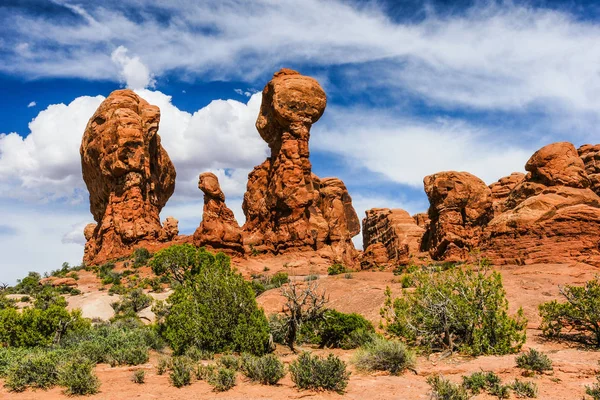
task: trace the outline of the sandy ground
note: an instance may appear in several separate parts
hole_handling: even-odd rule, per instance
[[[342,396],[335,393],[297,391],[288,374],[278,385],[271,387],[255,384],[238,375],[236,388],[224,393],[214,393],[206,382],[195,382],[190,386],[178,390],[169,384],[167,375],[157,376],[155,366],[159,355],[153,354],[148,364],[136,367],[112,367],[102,364],[97,366],[96,371],[102,384],[100,393],[89,398],[96,399],[266,399],[297,399],[306,397],[316,399],[429,399],[429,388],[425,379],[432,374],[441,374],[453,381],[460,382],[462,376],[478,371],[495,371],[507,384],[516,378],[536,381],[539,389],[538,399],[583,399],[586,386],[595,382],[595,373],[599,368],[600,352],[587,350],[576,345],[545,340],[539,335],[537,305],[558,297],[558,284],[581,284],[595,276],[600,270],[584,264],[546,264],[523,266],[505,266],[500,268],[512,313],[522,306],[529,321],[525,349],[534,348],[548,353],[554,364],[553,373],[531,378],[520,377],[521,371],[515,367],[515,355],[471,358],[456,355],[441,359],[436,355],[418,358],[416,372],[409,372],[397,377],[381,373],[366,374],[355,371],[350,364],[352,373],[346,393]],[[395,294],[402,292],[397,277],[390,272],[354,272],[350,280],[341,275],[333,277],[325,276],[327,264],[309,255],[301,255],[294,261],[284,257],[272,259],[251,258],[246,265],[236,265],[246,276],[263,271],[266,265],[269,275],[283,269],[295,280],[311,273],[320,274],[319,284],[330,296],[329,306],[344,312],[359,312],[377,324],[386,286],[390,286]],[[80,287],[85,294],[68,299],[71,307],[81,307],[86,315],[107,313],[106,306],[116,298],[98,290],[94,278],[81,275]],[[62,388],[57,388],[47,391],[28,391],[18,394],[7,392],[0,382],[0,398],[29,399],[63,399]],[[268,314],[281,310],[282,299],[278,290],[271,290],[259,296],[258,301]],[[146,369],[146,383],[141,386],[130,381],[131,375],[138,368]],[[278,348],[278,353],[287,364],[296,357],[283,348]],[[346,361],[350,361],[354,351],[331,350]],[[481,394],[473,399],[491,399],[495,397]],[[330,350],[312,350],[326,355]]]

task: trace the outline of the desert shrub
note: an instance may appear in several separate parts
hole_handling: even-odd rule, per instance
[[[236,371],[240,368],[240,360],[237,356],[230,354],[225,354],[218,359],[217,364],[218,364],[224,368]]]
[[[345,279],[353,279],[353,274],[351,273],[345,273],[344,276]]]
[[[111,323],[97,326],[82,334],[76,334],[65,336],[64,346],[86,357],[95,363],[108,363],[112,366],[121,365],[139,365],[147,362],[149,357],[149,348],[160,350],[164,344],[152,328],[141,325],[118,323]]]
[[[284,284],[289,282],[289,278],[288,273],[284,272],[277,272],[272,276],[270,281],[271,285],[276,288],[280,287]]]
[[[313,274],[309,274],[303,279],[307,282],[308,282],[320,279],[319,278],[319,275]]]
[[[196,257],[198,265],[193,267],[194,273],[188,273],[168,299],[167,313],[161,326],[163,335],[177,354],[183,354],[188,347],[193,346],[214,352],[232,351],[262,354],[268,350],[269,342],[269,329],[267,320],[262,309],[258,308],[253,290],[241,275],[231,268],[229,257],[221,253],[213,255],[201,248]],[[154,257],[153,261],[161,260],[160,252]]]
[[[43,309],[28,307],[19,312],[13,308],[7,308],[0,311],[0,344],[7,346],[25,347],[46,346],[50,345],[55,341],[60,341],[62,336],[71,332],[82,331],[89,328],[89,322],[83,318],[79,310],[68,312],[65,306],[52,305],[47,308]]]
[[[166,357],[162,357],[158,359],[157,370],[157,374],[159,375],[163,375],[169,368],[171,362],[170,358]]]
[[[216,373],[217,367],[215,364],[209,364],[205,365],[203,364],[199,364],[196,366],[195,373],[196,379],[200,380],[204,380],[207,381]]]
[[[476,372],[471,375],[462,377],[463,381],[463,387],[468,390],[473,394],[476,395],[482,392],[488,392],[493,391],[496,386],[501,385],[501,381],[499,377],[495,373],[491,372]]]
[[[181,245],[173,245],[156,253],[150,263],[151,268],[156,275],[165,275],[181,283],[191,274],[196,272],[199,265],[198,252],[196,248],[188,243]]]
[[[234,387],[236,383],[236,371],[234,370],[222,367],[212,373],[208,379],[208,383],[212,386],[214,391],[221,392],[227,391]]]
[[[39,282],[41,278],[40,274],[36,272],[29,272],[27,276],[23,279],[17,280],[17,284],[9,292],[23,294],[32,295],[36,293],[40,290],[41,286]]]
[[[142,247],[143,248],[138,248],[134,251],[133,256],[134,260],[133,261],[133,266],[134,268],[138,268],[147,265],[148,261],[151,257],[150,253],[147,249]]]
[[[28,302],[32,299],[28,296],[22,296],[19,301],[22,302]]]
[[[170,381],[175,387],[179,388],[191,384],[191,380],[193,367],[190,359],[186,357],[182,356],[172,358],[171,368],[171,372],[169,376]]]
[[[14,361],[10,366],[7,372],[5,385],[10,391],[21,392],[30,387],[44,389],[48,389],[54,386],[58,383],[58,375],[59,353],[50,351],[33,351],[26,355],[22,358]]]
[[[265,385],[275,385],[285,374],[284,364],[273,354],[269,354],[259,357],[247,354],[242,355],[241,370],[243,374],[253,381],[259,382]]]
[[[403,296],[392,301],[390,289],[386,290],[386,300],[381,313],[387,323],[387,331],[412,343],[432,351],[447,349],[452,351],[457,350],[473,355],[488,354],[505,354],[518,351],[525,340],[526,321],[520,308],[515,318],[508,315],[508,305],[502,283],[501,275],[484,268],[478,270],[455,268],[441,272],[421,271],[413,274],[415,286],[414,291],[404,291]]]
[[[94,372],[94,364],[88,359],[79,357],[67,362],[60,370],[59,379],[60,385],[65,387],[65,393],[69,395],[87,395],[97,393],[100,386],[100,382]]]
[[[552,371],[552,362],[547,355],[534,349],[530,349],[529,352],[523,353],[516,358],[516,363],[517,367],[524,369],[533,373],[542,373],[545,371]]]
[[[187,348],[184,354],[185,356],[189,357],[192,361],[197,362],[201,360],[212,360],[214,357],[214,353],[206,350],[200,349],[194,346],[192,346]]]
[[[108,292],[109,294],[114,295],[114,294],[121,295],[125,295],[128,291],[129,289],[125,286],[119,283],[120,284],[115,284],[111,286]]]
[[[343,393],[348,383],[350,373],[346,371],[346,364],[335,355],[329,354],[327,358],[322,358],[318,356],[313,356],[307,352],[303,352],[296,360],[291,363],[289,368],[292,380],[299,389],[321,389]]]
[[[520,381],[517,378],[510,386],[514,393],[518,398],[536,398],[538,394],[538,390],[537,386],[534,382],[528,381]]]
[[[336,263],[328,267],[328,275],[337,275],[348,272],[344,265],[339,263]]]
[[[251,285],[256,295],[257,296],[268,290],[281,287],[284,284],[289,282],[289,277],[287,273],[283,272],[278,272],[271,276],[266,275],[262,275],[254,276],[254,278],[251,282]]]
[[[381,337],[376,337],[372,342],[361,347],[355,355],[353,360],[358,369],[369,371],[388,371],[393,375],[397,375],[405,371],[406,369],[413,368],[415,364],[415,354],[407,348],[405,344],[396,340],[387,340]]]
[[[117,314],[126,315],[134,315],[140,311],[150,306],[153,301],[152,297],[144,293],[142,289],[136,288],[127,291],[123,297],[121,302],[116,302],[111,304],[111,305]]]
[[[586,394],[592,397],[593,400],[600,400],[600,375],[596,375],[596,382],[589,386],[586,385]]]
[[[465,388],[460,385],[455,384],[444,378],[438,375],[427,377],[427,382],[431,387],[431,400],[468,400],[470,396]]]
[[[563,331],[573,332],[576,334],[567,336],[567,338],[584,342],[589,343],[594,346],[600,347],[600,314],[596,311],[600,309],[600,281],[598,277],[587,282],[582,287],[566,285],[565,287],[560,287],[560,293],[567,300],[563,304],[555,300],[541,304],[539,307],[539,311],[542,318],[541,328],[544,335],[551,337],[559,337],[563,336]]]
[[[145,371],[140,369],[133,372],[131,380],[135,383],[140,384],[146,383],[145,382]]]
[[[490,387],[488,393],[491,395],[495,396],[499,399],[508,399],[510,396],[511,385],[508,385],[499,384],[494,386]]]
[[[408,274],[404,274],[400,279],[400,281],[402,288],[409,288],[414,286],[414,280],[412,276]]]
[[[355,334],[354,339],[356,339],[356,332],[368,333],[374,332],[374,328],[372,324],[362,316],[356,313],[346,314],[331,309],[324,312],[318,323],[319,336],[320,338],[319,344],[323,347],[329,347],[350,349],[355,344],[356,340],[351,340],[351,334]]]
[[[285,316],[277,314],[271,314],[268,319],[269,329],[271,333],[274,342],[285,345],[286,343],[287,324],[287,319]]]
[[[11,366],[16,362],[23,359],[29,352],[29,349],[21,347],[0,347],[0,378],[4,378],[6,377]]]

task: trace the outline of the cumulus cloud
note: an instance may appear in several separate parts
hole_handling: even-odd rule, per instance
[[[27,108],[31,108],[36,106],[38,104],[34,101],[31,101],[27,106]]]
[[[128,49],[123,46],[120,46],[111,53],[111,60],[121,68],[120,77],[129,89],[142,89],[155,86],[155,79],[146,65],[142,63],[139,57],[137,56],[132,57],[128,56]]]

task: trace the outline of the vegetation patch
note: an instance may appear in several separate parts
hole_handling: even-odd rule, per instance
[[[292,380],[299,389],[307,389],[334,391],[342,394],[347,386],[350,374],[346,369],[346,364],[335,355],[329,354],[327,358],[322,358],[318,356],[314,356],[307,352],[303,352],[296,360],[291,363],[289,368]]]
[[[375,337],[372,342],[366,344],[358,350],[354,357],[354,363],[358,369],[368,371],[385,371],[389,372],[393,375],[398,375],[408,369],[414,368],[415,364],[415,354],[407,348],[405,344],[397,340],[390,340],[380,337]]]

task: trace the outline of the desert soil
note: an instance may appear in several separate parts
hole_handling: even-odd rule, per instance
[[[600,352],[593,351],[565,342],[548,341],[541,337],[538,327],[540,320],[537,310],[539,303],[559,298],[558,285],[581,284],[595,276],[600,270],[585,264],[574,263],[499,267],[512,313],[522,306],[528,320],[527,339],[524,349],[534,348],[546,352],[553,361],[554,369],[553,373],[531,378],[522,377],[515,365],[516,355],[479,357],[473,358],[456,355],[442,358],[438,355],[418,357],[416,372],[407,372],[400,376],[391,376],[382,373],[368,374],[357,372],[350,363],[352,374],[345,394],[305,391],[297,391],[288,374],[278,385],[270,387],[252,383],[239,374],[236,387],[226,393],[215,393],[207,383],[199,381],[179,390],[171,386],[167,375],[158,376],[155,368],[159,355],[152,354],[149,364],[133,367],[117,367],[101,364],[95,368],[102,385],[99,394],[89,397],[95,399],[244,399],[295,399],[302,398],[325,399],[429,399],[429,388],[425,379],[432,374],[440,374],[455,382],[460,382],[462,376],[481,370],[496,372],[506,384],[516,378],[536,381],[539,389],[538,399],[580,399],[584,397],[586,386],[595,382],[595,373],[599,368]],[[396,295],[402,292],[397,278],[390,272],[353,272],[351,280],[342,276],[326,276],[327,263],[311,255],[297,254],[293,256],[270,258],[254,257],[247,261],[235,263],[245,276],[262,272],[266,266],[271,274],[280,270],[287,271],[292,278],[299,279],[308,274],[319,274],[319,286],[327,291],[330,300],[329,307],[345,312],[358,312],[378,325],[380,308],[383,303],[385,287],[390,286]],[[109,304],[117,298],[98,290],[99,284],[91,274],[82,272],[79,286],[83,294],[69,299],[70,307],[83,309],[84,315],[108,318],[113,314]],[[67,398],[58,387],[48,391],[27,391],[19,394],[7,392],[0,381],[0,398],[21,399],[62,399]],[[268,314],[281,311],[282,298],[276,288],[259,296],[258,301]],[[354,351],[318,349],[309,349],[320,354],[334,353],[349,362]],[[146,370],[146,383],[141,385],[130,381],[133,371],[140,368]],[[287,364],[296,357],[280,346],[276,352]],[[482,393],[473,399],[490,399],[495,398]],[[162,293],[158,297],[165,298],[168,294]]]

